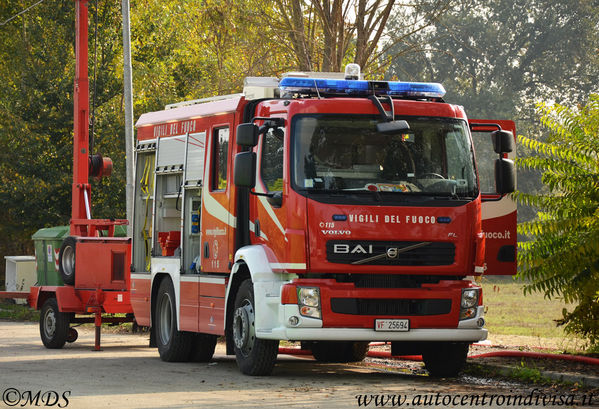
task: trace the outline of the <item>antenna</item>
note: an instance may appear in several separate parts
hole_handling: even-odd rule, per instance
[[[321,100],[321,95],[320,95],[316,79],[314,79],[314,83],[315,89],[319,100],[320,98]]]

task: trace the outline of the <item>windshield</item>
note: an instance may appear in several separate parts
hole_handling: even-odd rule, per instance
[[[400,194],[447,196],[463,198],[477,196],[478,188],[475,173],[472,148],[465,121],[447,118],[415,117],[398,118],[408,122],[410,129],[394,135],[377,133],[376,125],[380,118],[366,116],[334,115],[303,115],[295,118],[293,124],[293,153],[292,174],[294,189],[301,191],[317,192],[338,191],[357,191],[391,192]]]

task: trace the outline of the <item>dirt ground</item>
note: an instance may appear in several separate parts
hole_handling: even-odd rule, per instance
[[[234,358],[225,356],[223,346],[219,344],[214,360],[208,364],[188,363],[166,363],[161,361],[156,349],[147,348],[149,335],[102,333],[103,352],[92,351],[94,338],[92,329],[79,328],[79,340],[61,350],[47,350],[40,342],[38,324],[32,323],[0,321],[0,389],[6,406],[33,407],[37,405],[27,404],[28,393],[34,396],[38,391],[49,400],[54,391],[59,398],[56,406],[74,408],[280,408],[339,408],[366,407],[364,397],[406,397],[408,406],[416,406],[414,399],[430,398],[445,399],[448,405],[426,405],[430,407],[472,407],[461,403],[460,398],[472,399],[471,395],[514,395],[529,396],[534,388],[518,384],[466,376],[455,379],[433,379],[427,376],[420,363],[411,363],[413,370],[383,364],[370,360],[360,364],[320,364],[311,359],[280,355],[272,377],[247,377],[238,372]],[[514,405],[498,405],[496,401],[483,407],[519,407]],[[386,407],[400,406],[388,400]],[[373,399],[367,406],[377,407]],[[581,400],[583,395],[577,394],[576,399]],[[45,406],[40,400],[37,406]]]

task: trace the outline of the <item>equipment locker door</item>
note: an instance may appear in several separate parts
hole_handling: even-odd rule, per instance
[[[480,186],[482,194],[482,228],[486,238],[485,275],[512,275],[517,273],[516,253],[517,245],[517,211],[516,204],[509,195],[500,196],[496,193],[494,168],[495,160],[499,158],[498,154],[494,152],[491,136],[491,132],[498,129],[496,125],[516,135],[515,122],[506,120],[489,120],[471,119],[470,123],[475,152]],[[515,151],[502,156],[514,160],[516,156]],[[487,127],[482,124],[494,124]]]

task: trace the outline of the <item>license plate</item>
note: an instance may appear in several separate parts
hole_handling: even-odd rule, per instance
[[[393,331],[404,332],[409,331],[409,319],[375,319],[375,331]]]

